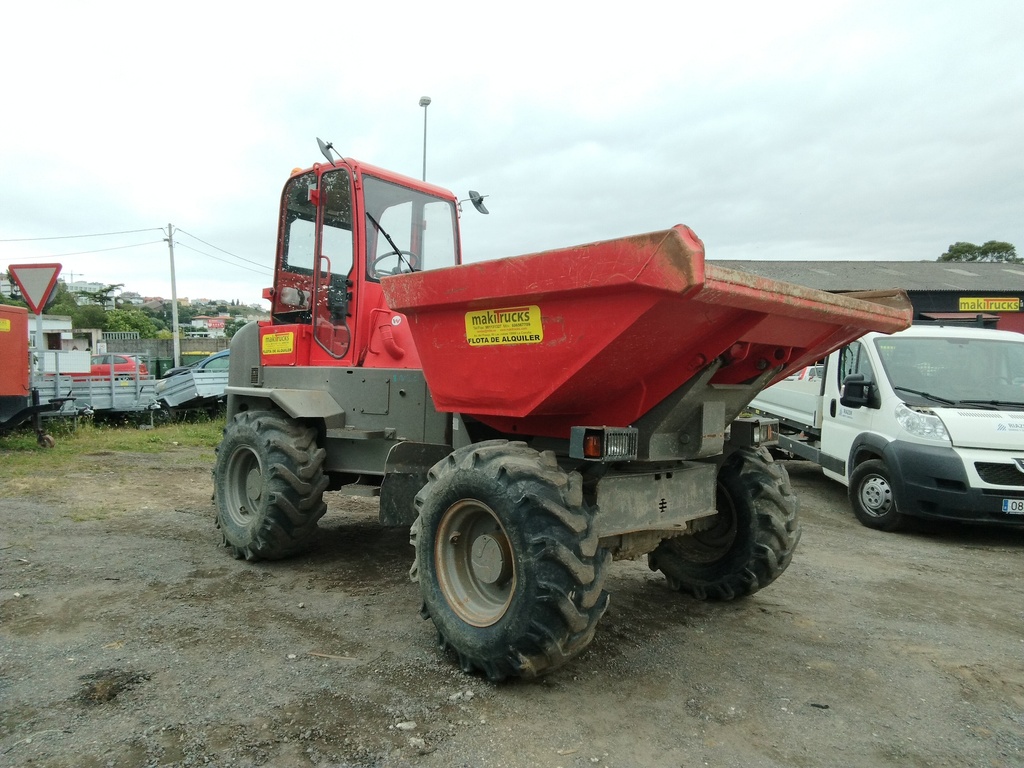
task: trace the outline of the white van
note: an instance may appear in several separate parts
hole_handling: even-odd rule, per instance
[[[751,404],[751,410],[780,419],[783,430],[779,447],[792,455],[820,463],[825,474],[847,485],[853,510],[864,526],[890,531],[900,529],[909,517],[928,517],[970,522],[1024,525],[1024,335],[1013,332],[949,326],[916,326],[891,335],[870,333],[834,353],[807,375],[795,375],[764,390]]]

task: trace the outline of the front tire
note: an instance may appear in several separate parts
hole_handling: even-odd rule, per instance
[[[453,649],[464,672],[480,671],[495,682],[511,676],[533,677],[554,669],[580,653],[591,642],[597,623],[608,605],[608,595],[602,588],[611,555],[599,547],[592,511],[583,501],[581,476],[560,470],[552,452],[539,453],[522,443],[494,440],[459,449],[434,466],[415,501],[418,515],[410,534],[417,557],[409,575],[420,583],[423,617],[433,619],[442,649]]]
[[[848,493],[855,516],[864,526],[881,531],[894,532],[904,528],[906,524],[906,517],[899,511],[893,491],[889,470],[883,461],[878,459],[873,459],[863,462],[856,467],[851,475]]]
[[[796,497],[792,493],[788,474],[783,466],[772,461],[766,451],[742,449],[731,454],[719,471],[716,498],[717,515],[711,528],[686,535],[664,540],[648,557],[649,568],[664,572],[671,588],[702,600],[730,600],[752,594],[773,582],[788,567],[801,534]]]
[[[247,411],[238,414],[228,423],[219,447],[214,472],[217,524],[223,535],[225,545],[231,549],[235,557],[249,560],[278,559],[292,555],[306,548],[315,534],[318,521],[327,510],[322,495],[329,482],[322,468],[327,451],[317,446],[315,429],[295,422],[273,411]]]

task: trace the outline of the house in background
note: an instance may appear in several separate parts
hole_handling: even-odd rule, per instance
[[[187,336],[194,338],[225,338],[225,327],[226,321],[231,318],[227,315],[210,316],[206,315],[200,315],[192,318],[191,323],[191,330],[187,332]]]

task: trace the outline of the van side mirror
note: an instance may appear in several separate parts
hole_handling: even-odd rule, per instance
[[[843,382],[843,390],[839,402],[844,406],[852,408],[858,408],[867,406],[871,404],[874,386],[873,382],[867,379],[865,375],[861,373],[848,375]]]

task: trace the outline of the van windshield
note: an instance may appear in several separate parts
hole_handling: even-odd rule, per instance
[[[897,394],[910,405],[935,405],[937,399],[947,400],[959,406],[1024,408],[1024,342],[962,337],[935,338],[889,336],[877,338],[875,344],[887,376]]]

